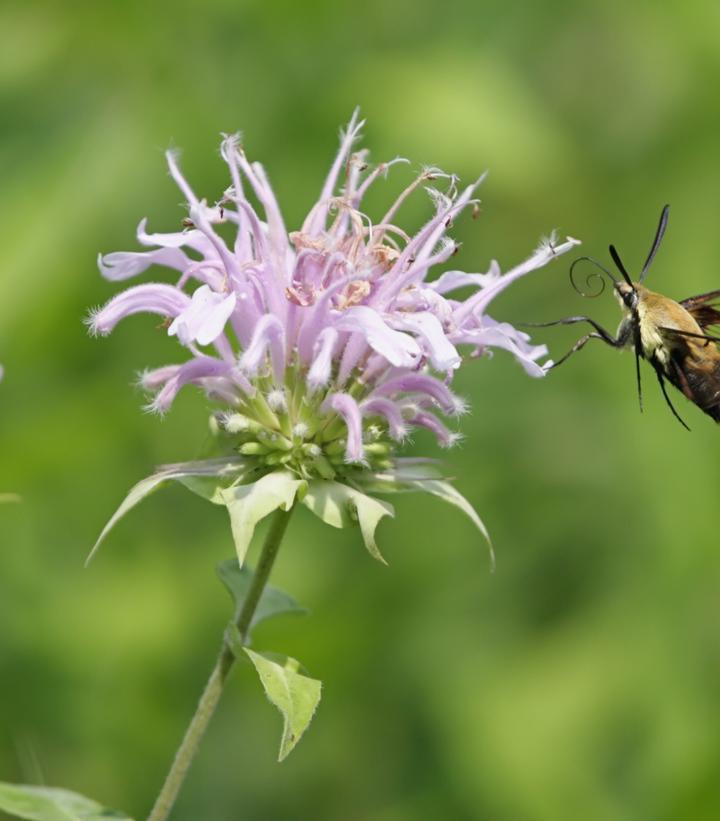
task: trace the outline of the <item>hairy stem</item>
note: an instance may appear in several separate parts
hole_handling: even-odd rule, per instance
[[[228,643],[228,639],[224,639],[219,655],[182,741],[177,751],[172,765],[147,821],[164,821],[169,815],[205,732],[220,699],[228,676],[236,661],[235,653]],[[278,509],[274,514],[255,571],[251,585],[235,623],[243,645],[247,643],[252,620],[264,589],[267,583],[293,508],[289,511]]]

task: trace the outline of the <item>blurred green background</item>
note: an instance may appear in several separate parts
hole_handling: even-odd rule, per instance
[[[481,220],[459,220],[454,233],[464,244],[456,266],[483,271],[494,256],[506,267],[522,259],[553,226],[584,240],[584,250],[603,258],[612,240],[636,272],[649,247],[662,204],[672,203],[671,225],[648,284],[677,298],[717,288],[720,253],[720,6],[710,2],[424,2],[169,2],[43,3],[3,1],[0,11],[0,355],[7,372],[0,389],[0,490],[22,493],[23,504],[0,507],[0,779],[63,785],[141,817],[148,811],[213,661],[230,606],[212,567],[233,552],[225,513],[178,489],[156,494],[121,524],[90,569],[82,570],[89,546],[129,486],[160,463],[194,457],[205,439],[207,403],[188,390],[164,421],[141,412],[142,396],[131,385],[135,370],[175,360],[176,348],[146,316],[126,321],[109,339],[89,339],[81,318],[117,290],[95,271],[97,251],[133,250],[135,224],[146,215],[153,230],[178,230],[181,196],[167,177],[161,151],[172,144],[183,148],[183,167],[199,192],[214,200],[228,183],[217,152],[219,132],[243,129],[248,153],[266,165],[290,226],[297,226],[316,195],[336,147],[337,130],[357,104],[368,119],[365,142],[377,162],[399,154],[473,178],[488,167]],[[256,646],[293,654],[325,683],[323,702],[308,735],[285,764],[275,764],[281,722],[248,667],[237,670],[177,806],[176,820],[286,819],[558,821],[564,819],[717,819],[720,815],[720,555],[718,543],[719,432],[710,419],[677,398],[692,434],[676,424],[645,367],[646,411],[638,413],[632,357],[592,345],[547,380],[531,381],[504,353],[464,368],[456,386],[472,403],[464,445],[446,455],[448,471],[485,518],[497,545],[498,569],[490,576],[485,550],[468,522],[438,501],[406,496],[379,533],[389,569],[370,560],[356,533],[330,531],[308,515],[297,515],[273,578],[313,611],[309,618],[266,624]],[[567,257],[517,284],[492,306],[491,315],[519,323],[587,312],[614,328],[619,310],[609,294],[589,303],[569,288]],[[557,356],[579,336],[577,327],[538,331]],[[400,218],[405,228],[417,227],[429,211],[421,196]],[[412,173],[401,168],[376,194],[378,205]],[[429,439],[418,436],[413,451],[436,453]]]

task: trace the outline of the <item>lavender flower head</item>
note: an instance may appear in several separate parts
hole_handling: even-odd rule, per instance
[[[455,255],[459,245],[447,235],[455,219],[478,201],[473,196],[482,179],[460,190],[457,177],[426,167],[377,220],[362,211],[365,194],[400,158],[370,168],[366,151],[352,150],[363,126],[355,113],[340,140],[340,148],[319,195],[299,230],[288,231],[263,166],[246,158],[239,135],[225,136],[220,149],[232,183],[214,206],[199,198],[181,172],[175,152],[166,153],[170,172],[190,209],[181,232],[148,233],[145,219],[138,225],[137,240],[150,251],[110,253],[98,259],[102,276],[112,281],[126,281],[154,265],[178,271],[176,284],[156,282],[130,286],[89,316],[91,332],[105,336],[125,317],[144,311],[166,318],[166,331],[186,349],[185,360],[143,373],[140,384],[152,394],[151,410],[164,414],[184,386],[197,385],[219,407],[213,422],[232,456],[167,467],[144,482],[178,479],[198,492],[200,478],[213,480],[199,492],[228,507],[241,560],[249,538],[241,529],[252,503],[258,519],[280,506],[289,507],[297,499],[334,527],[359,521],[367,546],[376,554],[373,533],[378,520],[393,509],[365,493],[398,490],[426,490],[460,506],[485,531],[475,512],[427,460],[401,459],[397,450],[415,428],[428,429],[445,448],[459,439],[446,420],[466,412],[466,403],[451,390],[453,376],[462,363],[497,347],[510,352],[530,376],[544,376],[545,345],[532,345],[528,335],[486,313],[491,300],[512,283],[572,248],[578,240],[545,241],[528,259],[503,274],[495,261],[486,273],[435,272]],[[429,194],[434,213],[417,233],[410,234],[396,223],[404,201],[421,187]],[[102,534],[146,493],[141,482]]]

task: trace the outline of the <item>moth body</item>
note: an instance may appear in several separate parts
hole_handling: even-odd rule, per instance
[[[720,423],[720,352],[717,345],[720,338],[709,333],[708,328],[720,325],[720,289],[678,302],[645,287],[643,281],[658,248],[667,224],[669,206],[664,206],[654,241],[638,281],[631,280],[614,246],[610,245],[610,253],[623,278],[619,281],[605,268],[590,257],[582,257],[571,266],[571,282],[573,266],[582,260],[590,260],[613,281],[615,294],[624,313],[615,338],[589,317],[573,317],[546,325],[587,322],[595,329],[579,340],[568,353],[551,367],[556,367],[581,348],[591,339],[598,339],[616,348],[632,348],[635,354],[638,391],[642,410],[642,399],[639,360],[644,359],[653,367],[667,403],[678,420],[687,427],[674,408],[665,388],[666,379],[705,413]]]

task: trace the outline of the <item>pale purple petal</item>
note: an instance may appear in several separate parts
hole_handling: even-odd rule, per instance
[[[579,244],[578,240],[568,237],[566,241],[560,245],[544,244],[529,258],[500,277],[493,283],[484,288],[478,293],[461,304],[455,313],[455,322],[459,325],[472,314],[480,316],[489,304],[495,297],[516,280],[530,272],[542,267],[560,255],[565,253]]]
[[[118,322],[128,316],[142,312],[146,312],[174,318],[189,306],[191,298],[173,286],[159,283],[148,283],[127,289],[111,299],[102,307],[91,313],[87,323],[94,334],[107,335],[114,329]]]
[[[382,355],[394,366],[401,367],[412,367],[417,361],[421,354],[420,349],[416,342],[410,335],[392,330],[376,311],[366,306],[354,306],[341,313],[334,321],[334,327],[338,330],[356,332],[362,335],[367,343],[373,350]]]
[[[147,219],[143,218],[138,225],[136,234],[139,244],[146,246],[157,246],[168,249],[179,248],[185,246],[213,259],[218,257],[213,245],[202,232],[196,229],[185,230],[181,232],[162,233],[147,233]]]
[[[364,401],[360,406],[363,416],[380,416],[384,417],[388,425],[390,436],[397,441],[401,441],[407,437],[407,426],[403,417],[401,409],[397,403],[390,399],[382,397],[376,397]]]
[[[145,371],[139,374],[138,383],[144,389],[150,391],[155,391],[161,387],[170,379],[176,375],[178,371],[182,366],[180,365],[167,365],[154,369]]]
[[[449,342],[441,323],[435,315],[429,312],[401,313],[393,321],[393,326],[404,330],[409,330],[422,340],[421,346],[429,357],[433,367],[440,371],[449,371],[459,366],[461,358],[453,344]]]
[[[345,276],[327,287],[315,304],[311,305],[304,310],[301,318],[300,329],[297,334],[299,355],[303,362],[307,362],[311,356],[316,338],[323,328],[332,324],[330,317],[330,308],[333,298],[347,285],[352,281],[352,276]]]
[[[366,121],[358,121],[359,110],[355,109],[346,130],[342,135],[340,148],[323,187],[317,204],[312,210],[302,229],[303,233],[313,235],[324,229],[329,202],[337,185],[340,172],[347,159],[353,144]]]
[[[324,329],[317,338],[314,351],[314,358],[307,377],[307,382],[311,392],[327,385],[330,380],[332,369],[334,348],[338,338],[338,333],[334,328],[330,327]]]
[[[372,354],[367,360],[362,372],[362,380],[364,384],[371,386],[379,383],[387,373],[394,370],[389,364],[385,358],[379,354]]]
[[[257,236],[264,233],[252,208],[242,195],[241,189],[234,195],[237,205],[249,218],[254,227],[254,235],[262,242],[263,256],[268,255],[269,259],[261,284],[265,299],[267,309],[283,320],[286,316],[288,304],[284,297],[284,292],[289,279],[289,271],[286,270],[289,247],[288,237],[280,209],[264,170],[259,163],[249,163],[237,139],[224,140],[223,150],[229,162],[234,183],[239,186],[239,169],[244,173],[266,214],[268,242]]]
[[[527,342],[528,336],[519,332],[507,323],[499,323],[492,326],[484,327],[458,335],[458,342],[475,345],[479,349],[490,346],[504,349],[511,353],[523,367],[528,375],[537,378],[547,375],[545,368],[537,363],[537,360],[547,355],[549,349],[544,345],[533,346]],[[483,320],[490,319],[486,315]]]
[[[268,349],[270,352],[273,370],[277,380],[282,383],[285,361],[285,331],[283,323],[273,314],[266,314],[257,322],[250,344],[240,360],[240,367],[247,373],[251,375],[257,374],[264,362]]]
[[[415,415],[409,420],[411,425],[420,426],[432,432],[436,437],[441,447],[451,447],[460,440],[461,435],[450,431],[434,414],[424,411]]]
[[[178,152],[168,150],[165,154],[171,176],[186,197],[189,207],[189,214],[190,218],[197,228],[211,244],[217,254],[225,266],[228,273],[238,275],[237,262],[227,247],[224,241],[212,228],[210,217],[214,215],[216,209],[209,209],[204,201],[198,199],[181,172],[178,163]]]
[[[461,403],[445,384],[436,378],[426,374],[418,373],[405,373],[391,378],[376,387],[370,397],[383,396],[392,397],[400,393],[416,393],[426,395],[434,400],[446,414],[455,414],[462,411]]]
[[[394,314],[415,313],[425,311],[431,312],[440,322],[443,327],[451,326],[454,307],[452,302],[436,292],[428,288],[415,285],[405,289],[393,302]]]
[[[242,399],[241,393],[236,390],[233,382],[225,378],[219,377],[205,377],[197,380],[198,386],[202,388],[208,398],[212,401],[217,402],[230,407],[236,407],[240,406]]]
[[[166,382],[149,407],[151,410],[162,413],[168,410],[177,394],[184,385],[196,382],[203,378],[213,376],[222,376],[231,370],[232,366],[224,361],[209,357],[201,357],[189,361],[180,367],[172,377]]]
[[[320,409],[327,411],[331,409],[338,413],[343,419],[347,428],[347,441],[345,455],[345,461],[349,463],[365,463],[362,438],[362,418],[360,409],[356,401],[349,395],[345,393],[329,394]]]
[[[407,271],[402,275],[402,287],[406,287],[411,283],[418,281],[424,280],[429,270],[435,266],[444,264],[450,258],[458,252],[459,246],[452,240],[446,237],[441,237],[438,241],[438,248],[435,253],[428,257],[421,257],[408,267]]]
[[[139,223],[136,230],[136,235],[140,244],[147,246],[158,246],[164,248],[179,248],[189,244],[188,241],[194,236],[203,236],[195,229],[186,231],[167,233],[147,233],[147,218],[143,218]]]
[[[164,266],[182,271],[192,262],[185,253],[176,248],[161,248],[153,251],[143,252],[114,252],[104,255],[98,255],[98,267],[103,277],[111,281],[121,281],[132,277],[143,272],[152,265]]]
[[[260,163],[248,163],[243,152],[239,152],[239,162],[265,212],[267,218],[268,232],[271,246],[276,255],[275,262],[279,266],[275,273],[280,279],[284,279],[284,272],[281,267],[288,249],[288,236],[279,206],[271,187],[265,171]]]
[[[501,275],[500,267],[496,260],[493,260],[487,273],[468,273],[461,271],[449,271],[442,274],[437,280],[427,283],[427,287],[435,291],[440,294],[445,294],[466,286],[473,286],[483,288],[494,283]]]
[[[190,305],[179,315],[175,319],[168,329],[168,334],[172,336],[176,335],[182,344],[187,345],[196,342],[201,345],[206,345],[215,341],[223,331],[227,321],[235,309],[236,301],[236,294],[232,293],[228,295],[214,292],[207,285],[203,285],[194,292]]]
[[[406,285],[416,277],[417,266],[408,276],[408,264],[418,260],[422,261],[434,248],[445,231],[449,222],[469,204],[475,188],[482,182],[483,177],[475,183],[467,187],[457,199],[440,208],[436,214],[406,246],[395,263],[384,283],[370,301],[371,305],[378,308],[384,308],[399,294]]]

